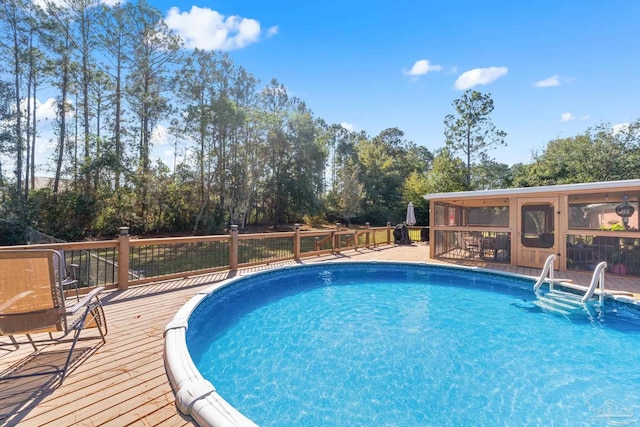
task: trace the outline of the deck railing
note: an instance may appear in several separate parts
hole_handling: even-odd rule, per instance
[[[462,228],[449,230],[435,230],[435,256],[441,258],[459,260],[467,260],[487,262],[495,262],[508,263],[511,259],[511,233],[503,227],[493,227],[489,228],[475,227],[466,227]]]
[[[627,234],[621,237],[617,232],[602,232],[598,231],[591,233],[578,232],[567,233],[566,240],[566,268],[571,269],[593,271],[600,262],[607,261],[607,272],[616,274],[640,276],[640,240]]]
[[[364,229],[348,229],[337,223],[335,229],[316,231],[302,231],[297,223],[292,232],[248,234],[240,234],[237,226],[232,226],[228,235],[143,239],[131,239],[128,227],[121,227],[117,240],[109,240],[73,243],[54,243],[0,247],[0,250],[46,248],[62,251],[68,263],[79,265],[79,283],[81,293],[86,293],[96,287],[126,289],[131,285],[181,278],[224,270],[234,271],[241,267],[264,264],[334,253],[362,248],[393,244],[392,228],[390,222],[384,227],[370,227],[368,223]],[[409,227],[411,240],[419,240],[420,227]]]

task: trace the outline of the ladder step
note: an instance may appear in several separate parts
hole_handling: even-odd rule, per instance
[[[573,297],[580,297],[580,295],[576,293],[566,291],[558,289],[554,289],[549,292],[549,293],[566,296]]]
[[[581,303],[577,304],[576,301],[569,301],[561,299],[551,298],[547,296],[539,296],[538,299],[546,304],[556,306],[560,308],[565,309],[573,310],[581,307],[582,305]]]
[[[571,313],[556,306],[548,304],[546,302],[539,300],[534,300],[533,304],[545,310],[546,310],[558,313],[564,315],[570,315]]]
[[[581,301],[583,295],[580,295],[568,292],[557,290],[555,289],[544,295],[546,296],[553,295],[553,297],[556,297],[561,298],[567,300],[577,301]]]
[[[557,299],[552,299],[555,301],[573,309],[579,309],[583,307],[584,303],[580,302],[582,301],[569,300]]]

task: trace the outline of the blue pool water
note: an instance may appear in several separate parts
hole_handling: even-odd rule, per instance
[[[207,297],[192,314],[186,340],[192,358],[200,371],[233,406],[261,426],[330,426],[557,425],[586,425],[640,421],[640,316],[635,308],[607,301],[603,310],[595,309],[569,317],[544,311],[533,305],[532,281],[485,272],[413,264],[381,263],[349,263],[306,266],[268,272],[240,280]]]

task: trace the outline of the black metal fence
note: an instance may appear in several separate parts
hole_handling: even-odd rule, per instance
[[[156,244],[131,246],[129,250],[129,279],[133,280],[179,273],[186,271],[195,271],[227,266],[229,261],[229,252],[228,241],[203,241],[199,242]]]
[[[566,242],[567,261],[567,268],[571,269],[593,271],[598,263],[605,260],[608,264],[607,271],[616,274],[640,276],[640,239],[626,238],[593,234],[568,234]]]
[[[484,231],[435,230],[435,255],[441,258],[457,260],[470,260],[488,262],[498,262],[507,263],[511,261],[511,232],[506,232]]]

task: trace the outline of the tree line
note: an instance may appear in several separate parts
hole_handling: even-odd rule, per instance
[[[316,116],[303,100],[292,96],[276,78],[264,84],[221,51],[184,50],[180,39],[166,26],[161,13],[143,0],[108,6],[96,0],[68,0],[39,4],[26,0],[3,0],[0,16],[0,214],[0,239],[11,240],[11,231],[27,225],[69,241],[114,234],[119,226],[128,225],[134,233],[217,233],[231,224],[274,226],[294,222],[369,222],[375,225],[402,222],[408,201],[415,203],[419,225],[428,223],[428,203],[421,197],[424,193],[635,178],[640,178],[639,120],[620,130],[603,125],[575,137],[554,140],[528,164],[504,165],[489,157],[490,150],[505,145],[506,134],[491,122],[492,96],[469,90],[453,102],[453,113],[444,118],[444,146],[433,152],[406,139],[399,128],[389,128],[372,137],[364,131],[354,132]],[[46,188],[36,188],[36,154],[45,127],[36,107],[38,98],[53,97],[56,112],[49,129],[54,147],[47,161],[51,182]],[[172,167],[152,157],[154,132],[165,128],[174,155]]]

